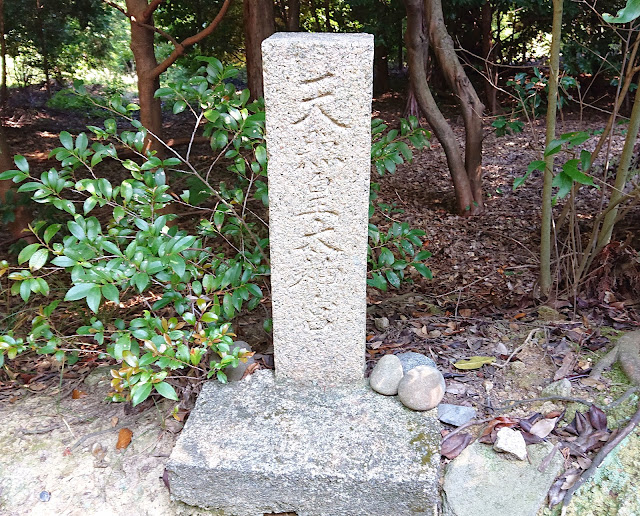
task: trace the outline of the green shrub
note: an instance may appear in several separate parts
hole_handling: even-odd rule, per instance
[[[82,343],[88,336],[100,347],[99,354],[114,358],[119,365],[113,372],[111,400],[140,403],[154,391],[169,399],[179,398],[169,380],[175,371],[186,370],[196,376],[226,380],[224,370],[251,354],[233,345],[232,320],[244,310],[254,310],[263,301],[263,288],[269,272],[267,227],[248,201],[267,204],[266,153],[264,142],[264,111],[262,102],[248,103],[249,91],[237,92],[233,85],[225,82],[238,72],[213,58],[200,58],[205,64],[196,76],[160,89],[156,94],[172,104],[174,114],[189,110],[195,118],[194,132],[202,126],[215,158],[205,168],[190,161],[191,145],[184,156],[168,147],[166,159],[142,151],[148,132],[130,115],[139,108],[116,96],[109,101],[108,110],[128,120],[134,130],[118,132],[115,118],[105,120],[103,127],[89,126],[94,142],[83,132],[75,138],[67,132],[60,133],[61,146],[50,152],[61,165],[34,177],[24,156],[15,156],[16,170],[5,172],[0,177],[20,183],[19,192],[29,192],[35,202],[52,206],[69,217],[67,224],[39,222],[32,228],[39,241],[25,247],[18,256],[19,268],[10,271],[11,293],[27,301],[35,294],[51,297],[55,293],[51,285],[63,285],[64,294],[40,309],[27,336],[16,336],[11,330],[0,337],[0,365],[28,350],[72,363],[77,361]],[[369,285],[383,289],[411,280],[405,272],[411,266],[424,276],[432,276],[424,261],[430,253],[420,250],[423,232],[395,222],[386,233],[370,224]],[[412,157],[407,141],[420,148],[426,145],[428,135],[414,119],[402,122],[401,131],[388,131],[380,121],[373,122],[372,161],[380,172],[394,172],[396,165]],[[176,216],[166,211],[176,204],[199,208],[203,216],[191,232],[170,223]],[[118,160],[129,176],[115,183],[99,175],[99,164],[106,159]],[[57,328],[62,309],[85,315],[86,321],[72,335]],[[188,188],[175,197],[169,193],[168,176],[186,177]],[[232,174],[233,182],[214,185],[211,178],[223,162]],[[146,307],[130,318],[116,318],[124,302]],[[119,158],[115,143],[135,153],[136,160]],[[0,274],[9,270],[7,264],[0,265]]]

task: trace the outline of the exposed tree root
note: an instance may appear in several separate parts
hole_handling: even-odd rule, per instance
[[[625,334],[620,338],[612,350],[607,353],[596,365],[593,369],[590,376],[593,378],[599,378],[604,370],[612,366],[615,362],[619,363],[623,371],[635,386],[640,386],[640,330]]]
[[[623,371],[636,386],[640,386],[640,330],[625,334],[620,338],[612,350],[605,355],[592,370],[591,377],[599,378],[604,370],[618,361]],[[562,515],[564,515],[569,504],[574,494],[595,472],[609,453],[628,435],[632,432],[640,422],[640,407],[624,427],[605,444],[592,460],[591,466],[583,472],[580,478],[567,492],[563,501]],[[629,389],[623,396],[633,391]]]
[[[606,443],[592,460],[591,466],[585,471],[578,480],[567,492],[564,498],[562,514],[564,514],[574,494],[596,471],[608,454],[628,435],[629,435],[640,422],[640,407],[629,421],[626,426],[619,431],[611,440]]]

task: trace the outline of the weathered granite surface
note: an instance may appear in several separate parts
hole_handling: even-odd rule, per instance
[[[382,397],[371,390],[366,383],[324,390],[313,387],[302,388],[289,381],[275,381],[272,372],[261,370],[240,382],[223,385],[211,382],[205,386],[169,460],[168,468],[172,496],[191,505],[216,509],[223,515],[251,516],[290,511],[299,515],[330,516],[437,514],[439,466],[439,426],[435,411],[415,412],[406,408],[395,398]]]
[[[640,512],[640,430],[636,429],[619,444],[605,459],[592,478],[587,481],[575,494],[566,510],[566,516],[638,516]]]
[[[262,42],[269,179],[269,215],[274,351],[277,376],[325,386],[360,380],[364,377],[366,306],[366,261],[370,167],[373,36],[368,34],[336,34],[278,33]],[[308,366],[312,356],[313,367]]]
[[[544,472],[538,471],[538,467],[553,447],[550,443],[544,443],[526,446],[530,462],[511,459],[504,454],[496,453],[491,446],[475,442],[464,450],[461,454],[448,465],[445,475],[443,490],[443,516],[476,516],[493,515],[534,516],[544,503],[548,490],[563,466],[563,457],[557,452]]]

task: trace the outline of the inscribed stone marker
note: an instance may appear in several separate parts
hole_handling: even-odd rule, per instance
[[[322,34],[278,33],[262,43],[268,156],[269,162],[270,240],[274,346],[277,378],[325,385],[363,380],[364,370],[366,307],[366,259],[371,137],[370,126],[372,87],[373,36],[366,34]]]
[[[173,498],[194,505],[215,509],[220,515],[251,516],[284,512],[323,516],[437,514],[440,434],[435,411],[417,412],[406,409],[396,398],[376,395],[363,380],[366,306],[366,262],[373,40],[372,35],[280,34],[263,41],[263,56],[269,161],[270,219],[276,381],[271,370],[260,370],[241,381],[223,385],[216,382],[206,383],[166,465]]]

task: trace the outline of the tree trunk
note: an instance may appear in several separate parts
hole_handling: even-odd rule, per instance
[[[611,190],[609,205],[614,206],[605,216],[603,223],[602,230],[597,243],[597,248],[601,249],[610,242],[613,230],[618,214],[618,206],[624,194],[623,191],[628,179],[630,167],[634,152],[634,148],[640,129],[640,93],[636,89],[635,97],[628,127],[625,141],[617,170],[613,188]]]
[[[8,98],[7,81],[6,43],[5,36],[4,11],[4,0],[0,0],[0,48],[2,71],[2,75],[0,89],[0,106],[5,106]]]
[[[398,62],[398,71],[401,72],[403,71],[404,58],[403,54],[404,40],[403,27],[401,22],[398,25],[398,56],[397,54]]]
[[[483,56],[486,60],[486,64],[485,68],[487,76],[485,82],[485,93],[490,111],[494,115],[498,114],[497,95],[497,88],[496,88],[498,76],[496,69],[491,63],[492,59],[496,59],[491,57],[493,44],[492,35],[492,26],[493,12],[490,0],[486,0],[482,7],[482,42]]]
[[[287,23],[287,30],[291,32],[298,32],[300,29],[300,0],[289,0],[288,8]]]
[[[263,81],[261,44],[263,40],[272,35],[275,31],[275,24],[273,6],[273,0],[244,0],[243,5],[244,30],[245,36],[247,80],[252,99],[256,99],[263,96]]]
[[[15,208],[14,216],[14,220],[7,224],[10,233],[14,239],[24,238],[28,240],[33,240],[33,234],[24,232],[28,227],[31,217],[28,210],[23,206],[19,206]],[[0,123],[0,173],[15,168],[11,158],[12,154],[5,135],[2,125]],[[11,180],[2,180],[0,183],[0,205],[6,201],[7,195],[13,184]]]
[[[325,0],[325,31],[328,32],[332,32],[330,20],[330,0]]]
[[[453,41],[446,29],[440,0],[425,0],[425,14],[428,26],[430,41],[437,59],[448,83],[456,95],[459,104],[464,122],[466,139],[465,146],[465,166],[472,192],[474,201],[471,207],[471,214],[480,214],[484,210],[482,182],[482,143],[483,139],[482,118],[484,108],[465,72],[456,54]]]
[[[451,128],[437,106],[429,88],[426,75],[424,50],[426,46],[426,36],[423,30],[422,15],[422,0],[405,0],[407,15],[406,44],[410,78],[416,100],[444,150],[453,182],[459,212],[463,215],[470,215],[474,200],[462,157],[462,151]]]
[[[159,75],[154,72],[158,64],[155,54],[154,33],[152,29],[138,25],[132,18],[131,25],[131,42],[130,46],[135,60],[138,83],[138,89],[140,109],[140,120],[143,126],[156,136],[160,141],[163,137],[161,103],[160,99],[154,97],[156,90],[160,87]],[[153,25],[153,15],[144,16],[148,5],[147,0],[126,0],[127,11],[139,22],[149,25]],[[153,137],[148,137],[145,143],[145,150],[154,150],[160,153],[165,149],[161,143]]]
[[[390,81],[388,61],[388,48],[384,45],[376,45],[374,48],[374,75],[373,79],[374,89],[374,94],[379,95],[390,90]]]
[[[423,66],[425,73],[426,81],[427,85],[429,81],[429,41],[427,31],[426,22],[424,14],[424,2],[416,2],[412,9],[417,10],[413,16],[415,23],[411,28],[420,31],[420,35],[413,38],[415,42],[420,48],[416,49],[417,53],[423,57]],[[415,89],[414,82],[412,78],[413,75],[409,66],[409,81],[407,97],[407,101],[404,113],[404,117],[413,116],[420,118],[427,115],[421,109],[415,95]],[[407,50],[407,60],[408,58],[408,48]],[[407,33],[405,37],[409,37]]]
[[[42,53],[42,64],[45,75],[45,87],[49,97],[51,93],[50,88],[50,68],[49,64],[45,31],[43,19],[42,7],[40,0],[36,0],[36,22],[37,24],[40,42],[40,50]]]
[[[555,154],[545,157],[545,166],[542,195],[540,261],[540,289],[543,296],[549,296],[552,287],[551,270],[551,233],[552,211],[552,187],[554,160]],[[563,0],[553,0],[553,10],[552,37],[550,53],[550,70],[548,84],[548,105],[546,119],[546,146],[555,138],[559,66],[559,61],[563,8]]]
[[[316,32],[320,32],[322,31],[319,17],[318,15],[318,11],[317,0],[310,0],[310,6],[313,17],[315,21]]]

